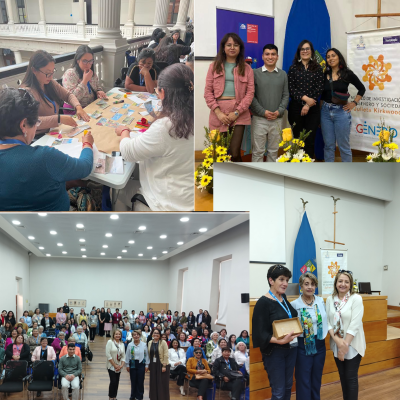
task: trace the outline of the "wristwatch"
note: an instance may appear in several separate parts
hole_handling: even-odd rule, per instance
[[[239,113],[236,109],[234,113],[237,118],[239,115]]]
[[[358,104],[355,100],[351,101],[357,106],[358,106]]]

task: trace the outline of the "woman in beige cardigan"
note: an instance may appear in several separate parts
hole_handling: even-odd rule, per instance
[[[150,363],[149,367],[150,371],[150,380],[149,384],[150,388],[149,393],[150,400],[170,400],[169,389],[169,384],[170,368],[168,356],[168,348],[167,343],[163,340],[161,340],[161,333],[158,329],[154,329],[152,335],[152,340],[148,344],[148,348],[150,359]]]
[[[353,283],[353,276],[351,271],[339,270],[334,281],[334,293],[326,299],[326,308],[328,323],[328,328],[330,335],[330,347],[333,352],[335,361],[339,372],[343,395],[343,398],[350,400],[358,400],[358,371],[361,360],[365,353],[366,345],[362,321],[364,309],[362,297],[354,292]]]
[[[122,334],[118,329],[113,332],[112,337],[107,343],[106,348],[106,356],[107,360],[106,364],[108,371],[110,379],[109,392],[109,396],[110,400],[115,400],[117,395],[121,371],[124,366],[125,362],[125,347],[122,341]]]

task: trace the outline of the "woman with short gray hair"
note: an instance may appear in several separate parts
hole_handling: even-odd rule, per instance
[[[323,297],[315,296],[315,291],[318,287],[318,280],[314,274],[307,272],[300,276],[299,283],[302,292],[298,298],[290,304],[297,310],[300,321],[303,328],[303,332],[298,339],[298,352],[295,369],[296,387],[296,394],[299,399],[319,400],[322,376],[323,369],[326,355],[325,338],[328,332],[328,324]]]

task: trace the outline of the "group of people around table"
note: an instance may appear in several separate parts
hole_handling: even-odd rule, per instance
[[[358,400],[358,372],[361,361],[365,354],[366,344],[362,321],[364,310],[362,297],[354,292],[352,271],[339,270],[334,281],[333,294],[328,297],[325,304],[323,298],[315,295],[315,291],[318,286],[318,281],[314,274],[307,272],[300,276],[299,283],[302,293],[296,300],[289,302],[285,294],[288,282],[292,275],[289,269],[281,265],[275,265],[269,268],[267,277],[270,288],[267,294],[259,298],[255,306],[252,320],[253,346],[260,349],[264,366],[271,386],[272,400],[290,400],[294,373],[296,381],[296,400],[321,400],[320,392],[326,353],[325,338],[329,332],[330,338],[330,345],[339,374],[344,400]],[[299,317],[303,332],[297,335],[293,331],[282,338],[275,338],[272,325],[275,321]]]
[[[315,158],[315,142],[317,130],[320,124],[324,141],[324,158],[327,163],[335,161],[336,143],[343,162],[352,162],[350,142],[351,112],[358,104],[366,90],[359,78],[349,69],[341,52],[335,48],[327,49],[325,72],[318,62],[313,44],[307,40],[302,40],[299,44],[291,66],[287,73],[276,66],[279,57],[277,45],[271,44],[264,45],[262,57],[264,65],[254,70],[246,63],[244,42],[236,33],[227,33],[220,42],[218,54],[210,66],[207,74],[204,95],[207,105],[210,109],[209,124],[210,130],[217,129],[221,132],[233,131],[230,147],[233,162],[241,162],[241,147],[245,127],[251,124],[252,162],[262,162],[267,152],[267,161],[276,162],[281,136],[283,115],[288,105],[288,118],[295,138],[299,138],[302,131],[311,132],[305,141],[304,150],[311,158]],[[354,100],[349,102],[348,88],[351,83],[358,91]]]
[[[78,126],[75,117],[86,122],[91,120],[84,108],[98,99],[108,99],[95,71],[95,54],[88,45],[80,45],[77,50],[71,67],[64,72],[61,85],[53,78],[56,71],[56,60],[45,50],[34,51],[19,89],[9,88],[0,90],[0,166],[2,172],[0,179],[0,211],[70,211],[70,202],[67,190],[74,187],[87,187],[86,179],[91,173],[94,165],[93,154],[94,139],[90,130],[82,139],[83,148],[79,158],[73,158],[54,147],[42,146],[30,146],[35,139],[60,125]],[[157,117],[146,131],[130,137],[131,130],[128,126],[120,125],[114,131],[120,139],[120,150],[125,161],[140,162],[140,192],[143,198],[141,203],[135,202],[138,211],[189,211],[194,209],[194,195],[192,191],[194,127],[194,70],[180,61],[180,56],[190,53],[191,47],[177,43],[178,32],[162,38],[155,48],[150,47],[142,49],[129,69],[125,84],[127,90],[149,92],[158,96],[162,105]],[[164,64],[161,72],[157,65],[157,59]],[[60,107],[67,109],[60,114]]]

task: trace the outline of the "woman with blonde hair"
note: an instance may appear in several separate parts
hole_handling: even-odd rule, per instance
[[[111,339],[107,342],[106,349],[106,354],[107,360],[106,365],[110,379],[109,392],[109,398],[115,400],[117,395],[118,390],[121,371],[125,364],[125,347],[122,341],[122,333],[117,329],[113,331]]]
[[[333,352],[334,357],[339,373],[342,389],[344,399],[353,400],[358,399],[358,371],[362,358],[365,354],[366,344],[362,321],[364,310],[362,297],[354,292],[353,281],[353,275],[351,271],[339,270],[334,281],[334,293],[326,299],[326,305],[328,324],[328,328],[330,336],[330,347]]]

